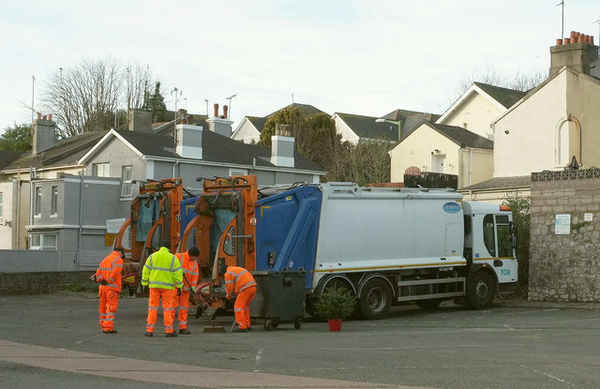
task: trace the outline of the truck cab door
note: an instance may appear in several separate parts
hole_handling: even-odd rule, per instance
[[[515,246],[513,230],[513,226],[509,215],[494,215],[496,250],[496,255],[493,265],[498,277],[499,283],[510,283],[518,281],[518,262],[515,255]]]

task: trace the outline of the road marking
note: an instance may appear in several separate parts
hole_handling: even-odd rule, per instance
[[[256,372],[260,372],[261,370],[259,369],[262,358],[262,356],[263,348],[260,348],[257,352],[255,359],[255,369],[252,371]]]
[[[145,382],[149,382],[205,388],[329,388],[381,388],[420,389],[412,386],[400,386],[294,376],[263,373],[247,372],[180,364],[124,358],[106,355],[82,352],[17,343],[4,340],[0,340],[0,361],[4,361],[47,369]],[[259,352],[262,358],[262,348]]]
[[[572,387],[576,387],[577,386],[561,378],[542,371],[536,369],[525,365],[519,365],[521,368],[526,369],[551,379],[552,380],[565,384]]]

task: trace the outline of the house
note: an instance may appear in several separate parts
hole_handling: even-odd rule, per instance
[[[345,113],[335,112],[332,117],[335,122],[336,132],[341,135],[341,140],[356,144],[361,140],[367,140],[382,139],[397,142],[409,135],[418,123],[424,120],[431,120],[435,121],[440,116],[434,114],[403,110],[398,109],[382,117],[376,117]]]
[[[549,77],[541,84],[532,90],[493,121],[491,125],[494,131],[494,174],[488,181],[464,188],[470,198],[479,199],[483,198],[500,201],[508,195],[518,194],[528,196],[530,185],[529,177],[532,171],[559,170],[570,164],[573,156],[581,167],[600,167],[600,133],[596,130],[600,124],[600,60],[598,56],[598,46],[594,45],[591,37],[573,31],[570,38],[557,41],[557,45],[550,48],[551,62]],[[509,182],[510,186],[505,186],[504,182]]]
[[[493,175],[493,131],[490,126],[493,121],[524,96],[523,92],[479,82],[475,82],[441,115],[413,123],[419,118],[414,116],[412,126],[394,149],[390,151],[391,163],[391,182],[403,182],[406,170],[415,167],[422,171],[452,174],[458,175],[458,184],[459,188],[490,179]]]
[[[260,139],[260,135],[268,119],[283,110],[293,108],[299,109],[302,114],[308,116],[325,113],[312,105],[296,103],[292,103],[263,117],[251,116],[244,116],[236,128],[231,136],[232,139],[246,143],[257,143]]]
[[[419,125],[390,152],[391,162],[391,182],[404,182],[404,175],[408,168],[416,167],[421,171],[451,174],[458,175],[458,186],[462,187],[468,183],[482,181],[492,176],[493,163],[493,141],[487,138],[460,127],[440,124],[424,121]]]
[[[52,189],[37,189],[49,182],[67,175],[88,178],[109,179],[112,186],[117,178],[118,185],[115,203],[106,210],[106,219],[128,215],[130,202],[137,193],[137,182],[147,180],[181,176],[185,185],[191,190],[199,190],[201,186],[197,179],[204,177],[256,174],[260,186],[290,184],[300,182],[317,183],[326,172],[320,167],[294,151],[294,138],[281,135],[272,136],[272,148],[255,145],[248,145],[230,139],[231,123],[225,115],[206,118],[201,117],[193,124],[186,123],[190,118],[178,119],[179,123],[165,123],[152,127],[149,112],[138,111],[130,113],[129,130],[118,131],[114,130],[89,133],[58,141],[53,137],[55,124],[48,117],[34,121],[34,146],[32,152],[22,155],[3,168],[4,180],[11,188],[13,214],[9,231],[4,231],[4,235],[11,234],[11,246],[2,248],[26,248],[37,242],[33,231],[41,229],[43,224],[34,223],[38,192],[44,201],[51,201]],[[79,230],[88,223],[86,219],[74,224],[57,224],[59,230],[76,225]],[[71,202],[63,203],[63,197],[58,197],[58,208],[67,207]],[[93,246],[81,246],[85,249],[93,249]],[[66,181],[55,185],[60,188]],[[61,231],[54,231],[58,236]]]
[[[490,124],[525,95],[524,92],[492,85],[480,82],[474,82],[471,87],[458,98],[436,121],[436,123],[460,127],[493,140],[493,133]]]

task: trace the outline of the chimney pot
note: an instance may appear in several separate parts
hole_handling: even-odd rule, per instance
[[[573,31],[571,31],[570,35],[570,39],[573,40],[576,38],[577,34],[577,32]]]
[[[37,118],[39,120],[41,120],[41,113],[40,112],[36,112]]]
[[[563,40],[561,39],[557,39],[556,41],[556,45],[558,46],[562,46],[563,42]]]
[[[214,105],[214,117],[218,117],[219,115],[219,105],[220,104],[216,103]]]
[[[228,107],[229,106],[225,105],[223,107],[224,118],[227,119],[228,117]]]
[[[570,43],[570,38],[564,38],[564,43],[565,45],[569,45],[571,42]]]
[[[48,120],[51,121],[52,119],[52,114],[48,114]]]

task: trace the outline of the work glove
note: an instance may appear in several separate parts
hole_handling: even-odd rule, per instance
[[[177,291],[177,296],[181,296],[182,292],[181,288],[178,288]]]
[[[103,279],[103,280],[100,281],[100,284],[104,286],[108,285],[108,282],[107,281]]]

